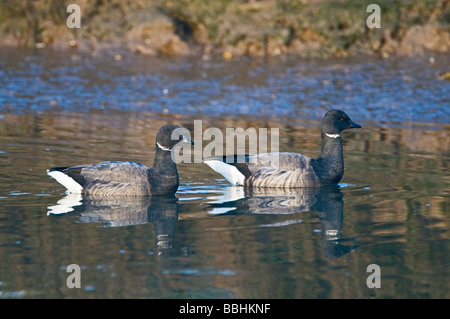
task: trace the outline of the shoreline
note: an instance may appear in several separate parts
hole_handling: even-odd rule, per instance
[[[264,39],[257,45],[253,42],[235,46],[228,45],[220,46],[208,43],[183,42],[176,33],[170,33],[162,35],[168,39],[164,42],[158,41],[140,41],[130,36],[105,39],[101,40],[93,38],[77,38],[70,34],[59,39],[55,39],[51,42],[40,42],[24,45],[18,40],[5,35],[0,35],[5,40],[0,42],[0,48],[14,48],[35,49],[51,48],[57,51],[66,52],[91,53],[106,51],[114,51],[118,53],[133,53],[139,55],[157,57],[196,56],[221,56],[225,59],[230,59],[234,57],[256,57],[297,56],[301,58],[347,58],[355,56],[378,56],[384,58],[388,58],[392,56],[421,56],[434,53],[441,54],[450,52],[450,34],[442,31],[439,27],[429,25],[425,26],[416,26],[407,31],[405,37],[399,40],[389,36],[391,30],[386,30],[374,46],[369,47],[367,43],[360,43],[348,50],[328,47],[326,42],[322,43],[311,41],[300,42],[295,46],[278,45],[275,41],[266,44]]]

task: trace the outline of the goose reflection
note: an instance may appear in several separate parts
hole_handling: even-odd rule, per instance
[[[324,256],[329,259],[335,259],[345,255],[354,249],[359,248],[359,246],[346,246],[341,243],[347,240],[342,238],[341,230],[343,225],[343,194],[338,185],[333,185],[317,188],[279,189],[255,188],[223,187],[219,195],[209,197],[211,207],[210,214],[218,215],[221,214],[294,214],[302,212],[315,211],[319,212],[319,218],[322,226],[321,235],[321,245]],[[298,219],[290,219],[280,223],[260,225],[266,227],[272,227],[283,226],[302,222],[304,220]]]
[[[53,215],[71,212],[78,214],[78,221],[81,223],[102,223],[104,227],[120,227],[153,223],[156,239],[156,246],[159,251],[173,247],[173,239],[178,218],[178,200],[174,195],[110,198],[98,198],[90,196],[82,196],[78,194],[69,194],[58,201],[56,205],[48,207],[48,215]]]

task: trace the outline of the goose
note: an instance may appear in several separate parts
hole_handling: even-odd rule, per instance
[[[202,161],[220,174],[230,183],[237,186],[252,187],[280,187],[284,188],[317,187],[339,183],[344,173],[344,167],[341,132],[347,129],[362,128],[359,124],[354,123],[346,113],[340,110],[329,110],[323,118],[321,128],[322,145],[320,157],[312,158],[301,154],[290,152],[268,153],[240,156],[235,155],[231,162],[229,156],[215,156]]]
[[[153,167],[149,168],[139,163],[128,161],[110,161],[93,164],[73,166],[71,167],[55,167],[47,170],[47,174],[65,187],[68,193],[81,194],[97,196],[131,196],[154,195],[164,195],[173,194],[177,191],[179,184],[179,179],[176,165],[173,161],[171,155],[173,147],[180,142],[194,144],[185,134],[178,134],[179,139],[172,140],[172,132],[177,129],[182,129],[178,125],[166,124],[161,127],[157,133],[155,145],[156,150]]]

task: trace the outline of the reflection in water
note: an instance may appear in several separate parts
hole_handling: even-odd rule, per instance
[[[222,194],[218,196],[209,197],[211,208],[209,213],[217,215],[218,214],[294,214],[302,212],[315,211],[319,211],[319,218],[322,226],[321,237],[321,242],[323,254],[329,259],[334,259],[343,256],[359,246],[347,246],[340,244],[343,241],[341,231],[343,224],[343,194],[337,185],[318,188],[276,189],[259,188],[225,187],[221,189]],[[279,227],[303,222],[301,219],[294,219],[272,224],[265,224],[260,226],[267,227]]]
[[[137,225],[153,223],[156,239],[156,245],[158,250],[172,248],[172,242],[175,230],[175,226],[178,219],[178,200],[174,195],[161,196],[126,197],[116,198],[97,198],[90,196],[83,197],[78,194],[69,194],[57,202],[57,205],[48,207],[49,210],[48,214],[57,214],[71,212],[78,213],[79,217],[78,221],[82,223],[103,223],[105,227],[117,227]]]
[[[342,244],[342,236],[341,231],[343,224],[343,194],[337,185],[318,188],[280,189],[245,189],[241,187],[226,186],[216,189],[221,194],[208,197],[210,208],[209,213],[214,215],[233,214],[296,214],[302,212],[315,211],[319,212],[319,218],[322,226],[321,237],[321,245],[324,256],[329,259],[339,258],[359,246],[347,246]],[[79,223],[102,223],[107,227],[121,227],[153,223],[155,231],[157,250],[172,249],[179,208],[178,199],[174,196],[149,196],[134,198],[127,197],[119,198],[97,198],[90,196],[84,198],[76,194],[69,194],[58,201],[57,205],[49,206],[49,214],[57,214],[71,212],[79,214]],[[259,225],[263,227],[281,227],[303,222],[303,219],[291,219],[280,222]]]

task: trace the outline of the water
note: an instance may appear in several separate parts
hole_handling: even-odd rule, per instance
[[[0,298],[450,298],[449,279],[450,262],[449,157],[449,82],[437,80],[436,75],[449,68],[449,57],[436,56],[432,65],[427,57],[396,60],[359,59],[327,61],[284,59],[223,61],[213,59],[161,59],[125,56],[118,62],[111,56],[58,55],[50,51],[25,52],[2,50],[0,67]],[[304,190],[252,192],[234,188],[204,164],[179,164],[180,188],[175,197],[144,198],[140,200],[81,198],[66,197],[63,187],[47,176],[45,170],[51,167],[114,160],[132,160],[151,166],[154,154],[154,140],[157,129],[165,123],[176,123],[193,130],[193,120],[203,119],[203,129],[209,127],[280,128],[280,150],[316,156],[320,149],[319,119],[330,106],[346,110],[354,121],[363,125],[362,129],[343,132],[346,173],[339,186]],[[78,264],[81,270],[81,288],[68,289],[67,282],[69,264]],[[367,288],[369,264],[378,264],[381,270],[381,288]]]

